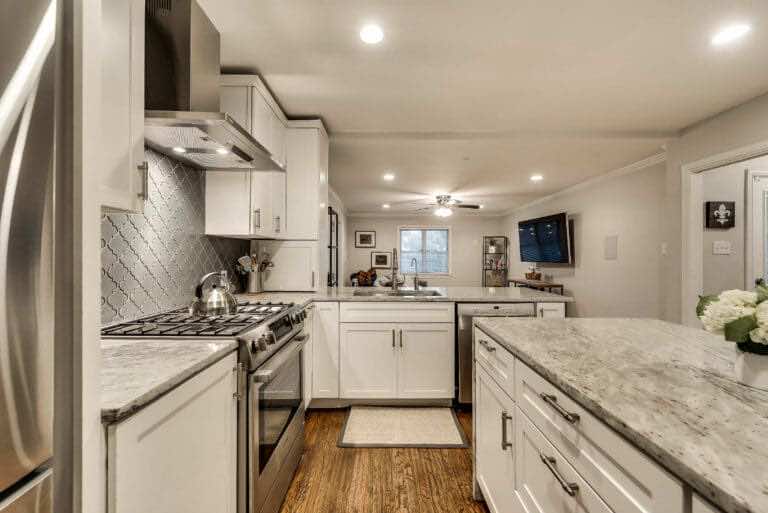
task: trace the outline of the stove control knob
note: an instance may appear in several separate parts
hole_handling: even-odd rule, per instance
[[[266,335],[263,335],[263,337],[266,341],[266,343],[271,345],[276,343],[276,338],[273,332],[269,331]]]
[[[266,335],[263,335],[259,338],[258,343],[259,349],[260,351],[264,351],[267,349],[267,345],[268,343]]]
[[[251,350],[254,353],[256,353],[260,351],[260,348],[258,343],[257,340],[253,339],[250,344]]]

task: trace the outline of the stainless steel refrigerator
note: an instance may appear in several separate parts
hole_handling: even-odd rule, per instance
[[[0,513],[51,512],[52,508],[53,367],[52,206],[51,198],[54,145],[54,40],[56,24],[56,3],[49,0],[3,1],[0,10]]]

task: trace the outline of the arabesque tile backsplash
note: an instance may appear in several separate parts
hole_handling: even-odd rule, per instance
[[[248,241],[242,241],[204,236],[205,208],[205,172],[184,165],[166,156],[148,149],[144,152],[150,167],[149,184],[149,199],[142,214],[106,213],[101,218],[101,318],[103,324],[132,319],[188,304],[192,297],[194,286],[202,275],[208,272],[225,269],[234,274],[234,265],[238,257],[249,252]]]

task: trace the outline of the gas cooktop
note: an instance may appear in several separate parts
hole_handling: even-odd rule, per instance
[[[205,316],[189,314],[187,309],[182,308],[168,312],[144,317],[134,321],[122,323],[104,328],[100,331],[103,337],[129,337],[133,336],[150,337],[232,337],[263,323],[274,319],[293,307],[294,303],[276,303],[240,301],[238,305],[237,313],[232,315],[223,315]]]

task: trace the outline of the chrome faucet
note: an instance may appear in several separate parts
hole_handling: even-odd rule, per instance
[[[415,274],[413,279],[414,283],[413,289],[417,291],[420,290],[419,280],[418,269],[418,260],[414,257],[411,261],[411,267],[415,269]]]
[[[393,256],[391,269],[392,279],[392,283],[391,287],[394,292],[398,291],[399,287],[397,276],[397,272],[399,269],[397,248],[393,248]]]

